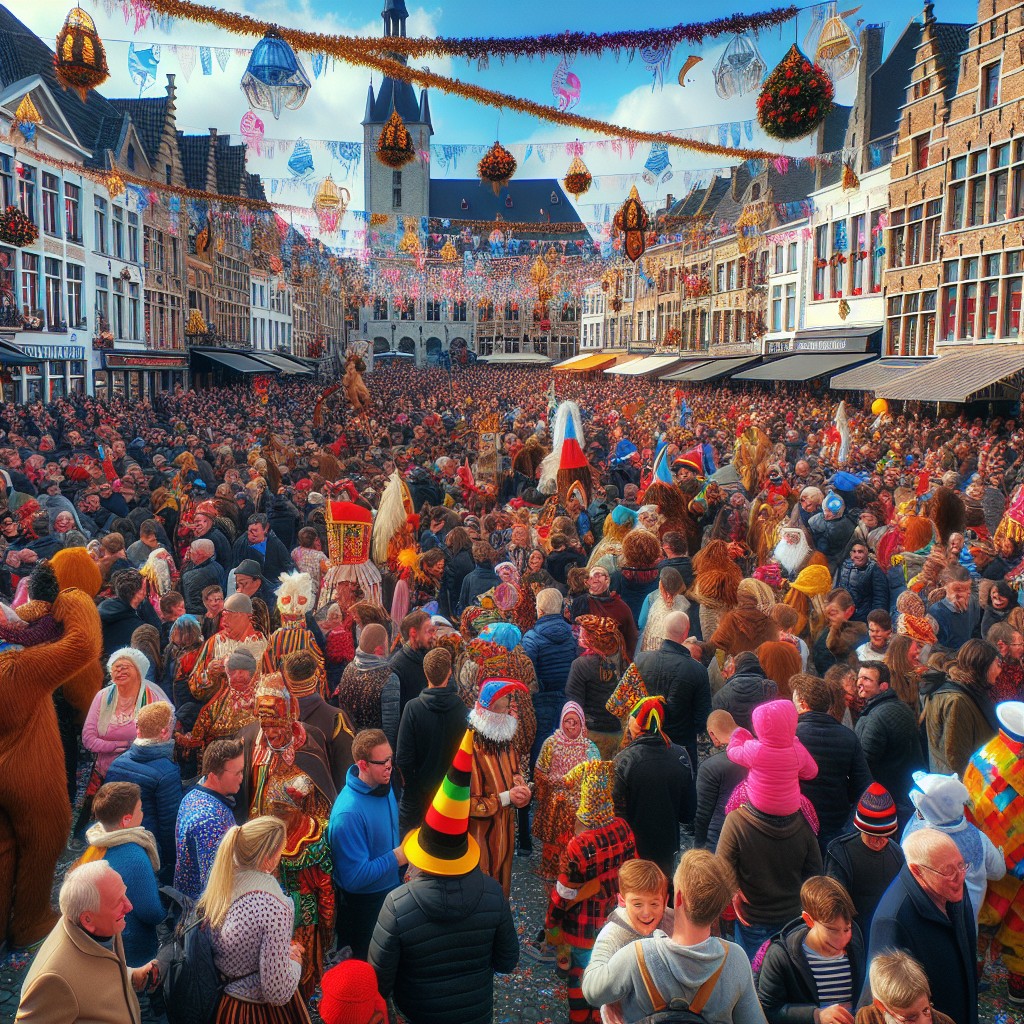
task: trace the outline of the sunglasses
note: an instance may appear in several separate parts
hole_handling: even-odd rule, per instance
[[[393,761],[393,755],[382,760],[366,759],[366,763],[381,767],[391,765]]]

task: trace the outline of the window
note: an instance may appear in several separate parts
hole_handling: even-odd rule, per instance
[[[1018,276],[1009,278],[1006,283],[1006,291],[1002,333],[1005,338],[1020,338],[1020,330],[1021,298],[1024,278]]]
[[[81,244],[82,240],[81,213],[81,187],[65,181],[64,189],[65,229],[67,240]]]
[[[981,97],[982,109],[990,109],[999,104],[999,82],[1001,66],[1001,61],[998,60],[982,69],[981,80]]]
[[[134,172],[136,165],[136,153],[133,145],[129,144],[126,151],[126,159],[127,169]]]
[[[60,330],[63,319],[62,289],[61,274],[61,261],[50,257],[46,257],[44,266],[45,274],[45,303],[47,327],[51,331]]]
[[[44,172],[42,176],[42,220],[44,233],[56,237],[60,237],[59,194],[59,180],[55,175]]]
[[[913,139],[914,161],[914,170],[926,169],[928,165],[929,147],[930,136],[927,132]]]
[[[726,285],[726,269],[725,264],[718,264],[716,268],[716,291],[721,292],[725,291]]]
[[[795,272],[797,268],[798,246],[797,242],[790,242],[788,245],[787,272]]]
[[[119,259],[124,259],[124,253],[125,229],[124,218],[125,212],[123,208],[115,205],[112,208],[112,252],[115,257]]]
[[[842,297],[844,289],[844,278],[847,261],[848,241],[844,243],[847,228],[845,220],[839,220],[832,223],[832,250],[830,256],[830,291],[831,297],[836,298]]]
[[[18,206],[22,213],[34,224],[38,223],[36,208],[36,168],[21,164],[16,164],[18,192]]]
[[[934,262],[938,260],[939,252],[939,240],[941,229],[941,220],[942,204],[941,200],[932,200],[927,203],[925,212],[926,218],[924,228],[924,239],[922,257],[922,262]]]
[[[113,279],[113,300],[111,322],[111,328],[116,338],[128,338],[127,327],[124,287],[124,281],[116,275]]]
[[[951,341],[955,339],[956,335],[957,300],[957,288],[954,284],[942,288],[942,340]]]
[[[22,300],[23,312],[35,313],[39,306],[40,268],[39,263],[40,257],[36,254],[23,251],[21,255],[22,277]]]
[[[919,264],[921,254],[923,205],[918,205],[909,210],[908,224],[906,233],[905,254],[905,264],[909,266]]]
[[[959,182],[951,185],[949,189],[949,217],[948,230],[955,230],[963,228],[964,222],[966,186],[964,182]]]
[[[141,321],[140,314],[140,285],[131,282],[128,286],[128,337],[132,340],[141,340],[140,325]]]
[[[13,164],[11,156],[4,154],[0,154],[0,204],[4,208],[15,203],[15,196],[13,178]]]
[[[792,282],[785,285],[785,330],[790,331],[795,330],[796,324],[797,303],[796,296],[796,284]]]
[[[427,321],[439,322],[441,318],[440,314],[441,310],[439,301],[435,300],[428,300],[426,303],[426,317]]]
[[[107,200],[99,196],[94,196],[94,248],[98,253],[107,253]]]
[[[392,172],[392,204],[393,208],[398,209],[402,207],[402,172],[396,170]]]
[[[992,173],[990,184],[988,219],[990,223],[996,223],[1005,219],[1007,214],[1007,202],[1009,182],[1009,171],[1005,168]]]
[[[962,341],[975,337],[975,320],[977,309],[977,301],[978,285],[973,282],[962,287],[960,295],[960,331],[959,336]]]
[[[727,286],[728,290],[735,290],[737,286],[737,267],[738,261],[731,261],[727,266]]]
[[[785,250],[783,244],[778,244],[775,246],[774,257],[774,270],[775,274],[782,274],[784,271],[784,262]]]
[[[828,265],[828,224],[823,224],[814,229],[814,299],[825,299],[825,269]]]
[[[67,316],[69,327],[77,329],[85,326],[85,312],[83,299],[84,277],[84,266],[68,263],[65,268],[66,278],[67,304]]]
[[[97,331],[105,329],[109,330],[109,280],[106,274],[95,274],[95,297],[94,306],[97,319]]]
[[[772,291],[772,332],[778,332],[782,331],[783,315],[782,285],[774,285]]]

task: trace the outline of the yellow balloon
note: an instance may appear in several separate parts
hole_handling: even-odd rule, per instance
[[[871,408],[873,414],[878,415],[885,414],[888,410],[888,405],[887,400],[880,398],[874,400]]]

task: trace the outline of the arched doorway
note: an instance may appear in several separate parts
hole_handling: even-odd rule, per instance
[[[442,343],[440,339],[436,337],[429,337],[425,343],[425,355],[427,364],[432,366],[439,364],[442,350]]]
[[[398,352],[415,355],[415,344],[413,340],[407,336],[401,339],[398,346]]]
[[[382,337],[375,337],[373,343],[373,352],[375,355],[385,353],[389,351],[389,343],[387,339]]]

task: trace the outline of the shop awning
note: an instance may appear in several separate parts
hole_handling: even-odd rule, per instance
[[[488,356],[481,357],[481,361],[491,364],[528,364],[539,365],[552,363],[550,357],[537,353],[495,353]]]
[[[923,365],[921,359],[879,359],[839,373],[831,378],[830,387],[834,390],[855,390],[874,391],[880,386],[892,383]]]
[[[591,358],[595,353],[585,351],[560,362],[553,367],[553,370],[563,370],[584,360]]]
[[[671,381],[705,382],[713,380],[756,362],[760,357],[744,356],[746,357],[727,358],[702,361],[662,378]]]
[[[249,355],[238,352],[202,350],[193,349],[193,353],[220,364],[228,369],[241,374],[275,374],[280,372],[268,364],[253,358]]]
[[[253,351],[252,358],[265,363],[286,375],[302,375],[313,376],[313,371],[306,367],[283,356],[274,353]]]
[[[415,355],[411,353],[389,351],[375,354],[373,356],[374,361],[389,359],[415,359]]]
[[[687,379],[684,375],[688,372],[706,364],[709,361],[705,359],[689,359],[676,366],[672,367],[670,372],[660,375],[659,379],[665,381],[673,382]]]
[[[633,376],[654,375],[662,373],[680,362],[680,357],[676,355],[651,355],[619,365],[605,369],[603,373],[610,374]]]
[[[875,389],[876,396],[891,400],[962,403],[991,386],[1019,374],[1024,374],[1024,350],[1015,345],[989,345],[985,346],[966,346],[961,349],[948,351],[917,369]],[[1012,386],[1013,390],[1020,391],[1022,381],[1017,380]]]
[[[585,372],[602,369],[615,364],[617,357],[616,353],[600,352],[586,355],[581,358],[577,357],[573,360],[558,364],[552,369],[556,371],[573,372]]]
[[[0,365],[7,366],[18,366],[39,364],[40,360],[32,357],[24,353],[13,351],[6,346],[0,347]]]
[[[747,369],[733,375],[733,380],[768,381],[805,381],[828,375],[839,369],[874,358],[868,353],[860,353],[809,353],[789,356]]]

